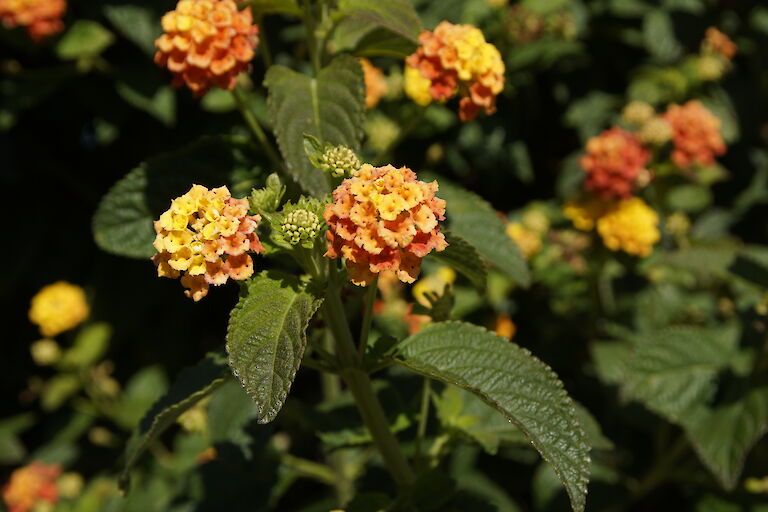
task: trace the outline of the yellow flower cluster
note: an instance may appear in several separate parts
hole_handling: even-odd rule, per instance
[[[225,186],[210,190],[200,185],[194,185],[187,193],[173,200],[170,209],[163,213],[155,224],[156,238],[153,245],[158,252],[153,258],[160,277],[178,278],[184,272],[180,282],[187,290],[185,294],[197,302],[206,295],[211,284],[218,286],[227,282],[228,278],[239,280],[248,279],[253,273],[253,262],[248,252],[260,253],[264,250],[255,231],[261,219],[259,215],[248,216],[249,205],[247,199],[233,199]]]
[[[45,286],[32,298],[29,318],[31,322],[39,326],[40,333],[46,337],[51,337],[73,328],[79,324],[89,316],[90,310],[86,300],[85,292],[82,288],[64,281],[60,281],[53,284]]]
[[[659,218],[657,213],[638,197],[634,197],[629,199],[612,202],[606,202],[593,198],[584,198],[566,203],[563,212],[566,218],[572,221],[576,228],[585,231],[589,231],[596,227],[597,231],[606,247],[614,251],[623,251],[634,256],[645,257],[651,253],[653,247],[660,239],[660,233],[658,228]]]
[[[445,266],[441,266],[437,271],[418,280],[413,286],[412,293],[417,302],[426,308],[430,308],[432,304],[429,299],[432,294],[440,296],[444,293],[446,288],[454,283],[456,279],[456,273],[451,267]]]
[[[518,222],[509,222],[506,227],[506,234],[516,243],[525,259],[529,259],[533,256],[540,250],[542,243],[539,234],[529,229],[522,223]]]
[[[614,205],[603,215],[597,221],[597,230],[602,239],[605,246],[614,251],[623,251],[634,256],[645,257],[651,253],[653,247],[660,239],[660,233],[658,228],[659,218],[657,213],[638,197],[620,201]]]

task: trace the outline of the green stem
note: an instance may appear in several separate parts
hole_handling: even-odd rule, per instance
[[[369,285],[364,298],[364,313],[358,347],[359,354],[361,358],[364,356],[368,342],[372,322],[374,305],[378,289],[377,285],[378,281],[378,274],[371,284]]]
[[[303,19],[307,33],[307,42],[313,69],[315,76],[317,76],[321,68],[320,61],[320,55],[316,37],[317,37],[315,29],[316,26],[314,17],[312,11],[310,0],[303,0],[303,4],[304,14]]]
[[[281,463],[287,467],[293,470],[301,476],[313,479],[331,486],[335,485],[337,477],[336,473],[328,466],[309,460],[298,457],[288,454],[281,455]]]
[[[422,445],[425,435],[428,421],[431,392],[431,383],[430,379],[425,377],[423,381],[422,395],[421,400],[419,419],[416,441],[417,458],[420,462],[422,455]]]
[[[396,439],[390,430],[386,416],[380,403],[373,390],[369,375],[362,369],[362,363],[355,349],[354,342],[347,321],[343,306],[341,302],[338,284],[332,281],[328,286],[323,308],[323,315],[334,335],[338,355],[343,368],[342,376],[355,400],[363,421],[372,436],[373,440],[394,480],[402,487],[415,481],[415,476]]]
[[[283,163],[264,132],[247,103],[245,95],[241,88],[237,86],[232,91],[233,96],[240,112],[249,128],[262,147],[268,158],[274,167],[279,170],[283,170]]]

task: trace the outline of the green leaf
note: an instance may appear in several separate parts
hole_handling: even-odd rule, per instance
[[[446,214],[451,232],[457,235],[476,248],[480,255],[522,286],[527,287],[530,283],[530,274],[526,263],[516,245],[506,233],[504,224],[491,205],[479,196],[441,178],[439,182],[440,189],[438,195],[447,201]]]
[[[443,230],[448,246],[444,251],[430,253],[430,256],[448,265],[469,279],[472,284],[480,290],[484,290],[487,284],[487,268],[476,248],[462,238],[448,230]]]
[[[256,405],[235,379],[228,379],[215,393],[208,406],[208,431],[212,443],[231,443],[237,445],[247,457],[251,455],[250,448],[253,438],[245,430],[248,425],[257,418],[259,413]]]
[[[735,354],[739,330],[733,327],[711,328],[688,326],[672,326],[647,335],[636,347],[625,368],[622,395],[627,398],[640,401],[650,409],[671,421],[678,423],[711,398],[715,390],[715,379],[719,371],[728,367],[730,360]]]
[[[166,375],[159,366],[150,366],[143,368],[133,375],[128,382],[113,415],[114,422],[127,429],[133,429],[146,415],[146,411],[150,409],[155,402],[160,399],[168,387]]]
[[[646,47],[651,54],[665,62],[669,62],[679,57],[682,52],[682,47],[675,37],[673,21],[668,13],[660,9],[656,9],[646,14],[643,21],[643,34]]]
[[[747,453],[768,430],[768,387],[760,387],[752,390],[738,401],[719,406],[713,409],[703,408],[685,419],[685,428],[688,437],[701,460],[714,474],[726,490],[732,490],[738,481]]]
[[[283,405],[301,361],[306,344],[306,327],[322,301],[300,286],[298,280],[272,272],[263,272],[249,282],[247,293],[231,312],[226,344],[230,365],[235,375],[258,407],[258,419],[261,424],[273,420]]]
[[[27,451],[19,436],[24,431],[35,425],[35,417],[31,412],[1,419],[0,422],[0,465],[14,465],[21,462],[27,456]]]
[[[163,86],[148,92],[144,92],[134,88],[124,82],[118,81],[115,85],[118,94],[130,105],[151,115],[166,125],[174,125],[176,118],[176,97],[174,89],[169,86]]]
[[[101,322],[87,325],[80,330],[73,346],[64,352],[60,361],[57,366],[64,369],[73,369],[87,367],[94,364],[102,358],[108,349],[112,330],[111,325],[105,322]]]
[[[340,0],[338,14],[346,17],[361,26],[370,25],[382,27],[411,41],[416,42],[423,28],[421,21],[410,0],[389,0],[385,2],[378,0]]]
[[[161,35],[162,31],[158,18],[152,10],[145,6],[127,5],[105,5],[103,9],[104,15],[115,28],[127,39],[134,43],[148,55],[153,56],[156,50],[153,42]]]
[[[476,395],[463,389],[452,386],[447,386],[441,396],[434,399],[438,417],[445,428],[460,432],[476,442],[489,454],[496,455],[501,442],[520,443],[526,443],[527,439],[519,429],[496,410],[488,405]]]
[[[602,383],[610,385],[619,384],[622,380],[625,366],[630,357],[632,346],[630,343],[618,341],[594,341],[591,346],[591,353],[597,375]]]
[[[584,508],[590,461],[586,433],[578,422],[573,401],[569,398],[560,381],[551,369],[524,349],[480,327],[460,322],[445,322],[431,325],[403,341],[399,347],[399,363],[420,374],[453,384],[473,393],[500,412],[520,429],[544,458],[550,463],[567,490],[574,510],[581,512]]]
[[[58,42],[56,48],[56,52],[59,57],[66,60],[73,60],[85,57],[93,57],[98,55],[114,42],[114,35],[108,30],[100,24],[94,21],[81,19],[75,22]]]
[[[153,221],[168,208],[172,199],[184,193],[195,183],[213,187],[232,183],[235,173],[251,167],[246,156],[249,146],[244,140],[229,137],[207,137],[182,149],[153,158],[142,164],[116,183],[103,198],[94,216],[93,223],[94,238],[98,246],[108,252],[132,258],[150,258],[155,252],[152,243],[155,237]]]
[[[362,126],[364,115],[364,86],[362,68],[354,57],[344,55],[336,58],[314,78],[308,76],[279,65],[270,67],[263,82],[269,91],[267,101],[271,124],[274,128],[280,150],[285,159],[289,173],[307,192],[319,197],[329,192],[330,188],[328,177],[310,163],[304,152],[304,134],[312,135],[324,144],[343,144],[358,152],[363,134]]]
[[[250,3],[256,17],[266,14],[285,14],[297,16],[301,16],[302,12],[297,0],[250,0],[249,5]]]
[[[147,448],[169,427],[175,423],[179,416],[203,398],[209,395],[226,381],[229,371],[225,358],[222,353],[210,353],[195,366],[181,371],[176,380],[162,397],[151,408],[143,417],[128,443],[126,450],[126,460],[120,479],[120,485],[123,490],[127,489],[129,484],[129,472]]]

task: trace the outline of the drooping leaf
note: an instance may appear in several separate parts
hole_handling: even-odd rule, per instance
[[[280,150],[285,159],[289,173],[305,190],[316,196],[321,196],[330,191],[329,179],[319,170],[312,166],[304,153],[304,134],[312,135],[322,143],[342,144],[358,151],[363,134],[362,126],[364,111],[364,86],[361,66],[355,58],[345,55],[336,58],[314,78],[279,65],[271,66],[263,82],[268,90],[268,107],[271,123],[274,128]]]
[[[738,481],[744,462],[749,451],[768,430],[768,387],[761,387],[752,390],[737,401],[719,406],[713,409],[704,407],[685,419],[686,434],[703,463],[708,467],[727,490],[732,490]]]
[[[80,19],[73,24],[59,41],[56,47],[56,51],[58,56],[63,59],[70,60],[86,57],[93,57],[98,55],[114,42],[114,35],[108,30],[100,24],[91,20]]]
[[[265,424],[275,418],[284,402],[300,364],[306,343],[306,327],[322,301],[300,286],[298,280],[272,272],[264,272],[250,281],[246,294],[232,311],[227,336],[227,349],[230,367],[258,408],[258,421]]]
[[[152,244],[155,237],[153,221],[168,208],[172,199],[184,193],[195,183],[213,187],[232,183],[235,173],[252,168],[247,156],[249,146],[244,140],[228,137],[206,137],[180,150],[164,154],[149,160],[130,172],[113,186],[102,200],[93,218],[93,232],[96,243],[105,251],[132,258],[149,258],[155,253]]]
[[[530,282],[530,275],[527,265],[514,241],[506,234],[504,224],[490,204],[479,196],[442,178],[438,181],[440,188],[437,195],[447,201],[446,214],[450,231],[465,240],[474,247],[480,255],[522,286],[528,286]]]
[[[146,6],[132,5],[128,4],[122,5],[108,5],[104,6],[103,11],[105,16],[109,21],[122,35],[135,44],[148,55],[154,55],[155,51],[154,41],[162,32],[158,17],[151,9]]]
[[[640,401],[650,409],[673,422],[679,422],[693,411],[710,399],[715,390],[715,379],[719,371],[727,367],[735,353],[739,330],[731,326],[717,329],[691,326],[672,326],[645,336],[643,341],[638,343],[625,368],[622,393],[626,398]]]
[[[125,464],[120,479],[120,488],[127,489],[129,485],[129,472],[146,449],[169,427],[175,423],[179,416],[199,401],[213,392],[226,381],[229,374],[229,369],[222,353],[210,353],[201,361],[196,366],[183,370],[168,390],[151,408],[144,416],[127,445]]]
[[[448,230],[444,230],[445,238],[449,245],[444,251],[438,252],[432,252],[430,256],[448,265],[469,279],[474,286],[481,290],[485,289],[487,282],[487,268],[476,248],[459,236]]]
[[[524,349],[480,327],[460,322],[445,322],[432,325],[409,337],[399,345],[398,362],[417,373],[455,385],[473,393],[500,412],[523,432],[539,452],[553,467],[569,494],[573,510],[581,512],[584,508],[590,461],[586,433],[577,420],[574,404],[551,369]]]
[[[361,26],[367,26],[382,27],[411,41],[416,42],[419,35],[423,28],[419,17],[413,7],[410,0],[389,0],[385,2],[377,0],[340,0],[338,15],[346,17]]]

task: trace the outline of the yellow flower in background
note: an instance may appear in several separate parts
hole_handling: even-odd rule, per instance
[[[612,206],[608,211],[597,220],[597,230],[602,239],[605,246],[614,251],[623,251],[633,256],[645,257],[650,254],[654,246],[660,239],[660,233],[658,228],[659,218],[657,213],[641,199],[636,197],[621,201]]]
[[[456,279],[456,273],[452,268],[445,266],[441,266],[437,271],[417,281],[414,285],[412,291],[413,296],[419,304],[430,309],[431,303],[428,297],[434,294],[439,296],[443,294],[446,288],[454,283]]]
[[[572,221],[573,225],[578,229],[584,231],[589,231],[593,229],[596,221],[604,212],[607,206],[605,202],[592,198],[579,198],[579,199],[568,201],[563,208],[563,213],[566,218]]]
[[[542,245],[541,240],[537,233],[526,228],[522,223],[516,222],[509,222],[506,227],[506,233],[516,244],[520,249],[525,259],[529,259],[539,251]]]
[[[80,287],[64,281],[60,281],[44,287],[32,298],[29,314],[30,321],[38,326],[41,334],[46,337],[52,337],[75,327],[87,318],[91,312],[87,303],[84,290]]]
[[[406,65],[404,75],[404,88],[406,95],[410,97],[414,102],[422,106],[426,106],[430,104],[432,100],[430,92],[431,81],[423,76],[419,70]]]

